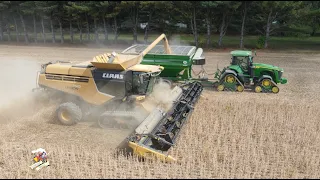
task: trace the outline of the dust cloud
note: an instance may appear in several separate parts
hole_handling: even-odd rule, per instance
[[[192,45],[188,42],[183,40],[181,40],[181,35],[179,34],[175,34],[177,35],[172,35],[169,39],[168,37],[169,45],[180,46],[178,45],[184,46],[188,46]]]
[[[153,92],[149,95],[151,96],[146,99],[145,106],[149,109],[153,109],[157,106],[159,105],[167,111],[173,106],[173,103],[175,99],[175,96],[172,96],[172,88],[170,84],[165,81],[161,79],[160,80],[157,84],[154,85]]]
[[[1,98],[0,107],[0,114],[1,112],[0,121],[2,122],[11,120],[15,117],[22,116],[33,111],[36,103],[33,99],[32,93],[32,89],[36,87],[36,79],[37,73],[40,69],[40,64],[31,60],[15,59],[14,58],[7,61],[1,61],[0,71],[0,75],[2,78],[2,84],[0,90],[0,100]]]
[[[0,71],[0,75],[2,78],[2,84],[0,90],[0,97],[1,101],[0,104],[0,108],[1,108],[14,102],[19,103],[21,99],[26,98],[32,91],[32,89],[36,87],[36,83],[37,73],[40,69],[40,64],[34,61],[17,59],[12,59],[10,60],[1,62]]]

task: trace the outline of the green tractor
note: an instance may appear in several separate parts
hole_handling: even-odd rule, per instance
[[[244,91],[245,87],[253,87],[255,92],[260,93],[260,92],[271,93],[278,93],[279,91],[278,83],[285,84],[287,83],[287,79],[282,77],[283,69],[272,65],[260,63],[253,63],[253,56],[251,51],[235,50],[230,53],[232,56],[230,66],[226,67],[222,71],[218,70],[215,75],[218,81],[217,91],[236,91],[240,92]]]

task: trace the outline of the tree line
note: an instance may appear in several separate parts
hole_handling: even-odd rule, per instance
[[[99,35],[103,31],[103,41],[110,41],[109,35],[111,31],[114,36],[112,41],[117,42],[118,38],[121,33],[128,32],[132,33],[133,39],[133,43],[137,43],[139,31],[144,33],[144,40],[147,44],[149,32],[156,32],[165,33],[169,36],[175,33],[189,33],[193,35],[195,45],[199,46],[199,34],[204,34],[206,38],[206,42],[207,47],[212,46],[211,38],[213,34],[218,34],[217,45],[222,47],[223,43],[223,38],[230,29],[235,33],[239,35],[239,47],[244,48],[244,35],[259,35],[263,47],[267,49],[270,36],[275,35],[293,35],[289,33],[284,33],[286,29],[294,27],[307,27],[311,30],[309,35],[314,36],[320,27],[320,1],[0,1],[0,41],[4,41],[5,33],[7,37],[5,41],[12,41],[11,32],[15,32],[16,37],[15,40],[19,42],[19,35],[22,31],[25,43],[36,42],[48,43],[46,36],[50,33],[52,43],[56,43],[56,33],[60,34],[60,43],[64,43],[65,39],[64,34],[68,31],[71,43],[74,43],[74,37],[75,33],[79,34],[80,43],[87,41],[101,42]],[[186,28],[176,26],[180,23],[186,26]],[[145,24],[144,29],[140,28],[141,23]],[[94,34],[92,40],[90,34]]]

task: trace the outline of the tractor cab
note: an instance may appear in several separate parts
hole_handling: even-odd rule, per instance
[[[233,65],[240,67],[244,74],[249,74],[252,78],[254,74],[253,67],[253,58],[252,53],[251,51],[235,50],[230,53],[232,56],[231,60],[232,60],[230,64]]]

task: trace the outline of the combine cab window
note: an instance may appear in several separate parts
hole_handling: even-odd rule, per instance
[[[133,88],[132,90],[133,94],[139,95],[143,95],[150,94],[152,91],[154,83],[155,83],[156,77],[153,77],[149,75],[143,75],[143,82],[140,81],[140,77],[138,76],[142,73],[140,72],[134,72],[133,75]]]
[[[125,88],[124,75],[122,72],[118,71],[108,71],[96,69],[96,70],[93,71],[94,80],[96,84],[97,88],[99,92],[122,98],[125,96]]]
[[[140,77],[138,76],[142,73],[138,72],[134,72],[133,77],[133,93],[135,94],[142,95],[147,93],[149,83],[150,79],[150,76],[143,76],[143,82],[140,82]]]
[[[124,97],[125,95],[125,85],[124,81],[110,80],[96,80],[95,82],[99,91],[99,92],[107,94],[118,97]]]

